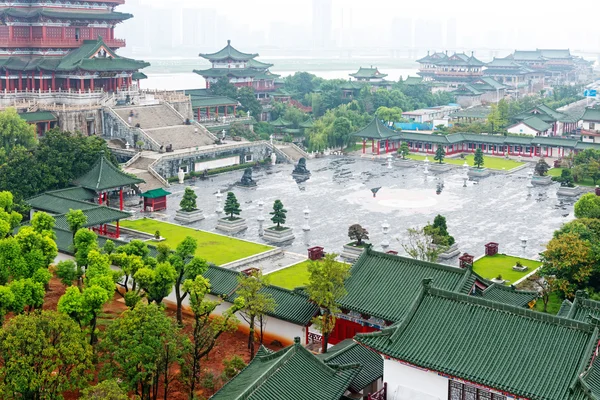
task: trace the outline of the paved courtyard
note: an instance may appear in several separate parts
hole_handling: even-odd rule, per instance
[[[509,175],[499,173],[476,182],[470,181],[463,187],[463,171],[460,167],[444,173],[425,175],[422,162],[412,168],[395,167],[388,169],[385,161],[343,156],[333,156],[326,158],[307,160],[307,168],[313,173],[307,181],[298,184],[291,176],[293,165],[286,164],[256,168],[253,176],[258,185],[252,190],[234,185],[244,175],[242,170],[216,176],[204,181],[198,179],[192,184],[198,196],[198,206],[203,209],[206,219],[190,226],[213,232],[218,220],[216,192],[234,191],[241,205],[242,216],[248,220],[249,229],[235,236],[248,240],[264,242],[259,234],[258,201],[264,201],[265,228],[270,226],[269,216],[274,200],[280,199],[288,211],[287,225],[295,230],[296,239],[282,247],[297,253],[305,254],[307,246],[322,245],[327,252],[341,252],[343,244],[349,242],[347,231],[349,225],[359,223],[369,230],[371,243],[379,250],[384,239],[381,226],[385,220],[391,225],[388,249],[404,253],[401,244],[406,237],[406,228],[423,226],[439,213],[446,216],[450,233],[454,236],[462,252],[468,252],[476,256],[483,254],[485,243],[492,241],[500,243],[500,252],[532,258],[536,258],[550,239],[554,230],[573,218],[574,199],[557,198],[558,184],[533,188],[528,196],[528,175],[533,169],[533,164],[522,170]],[[169,209],[162,212],[144,215],[173,222],[173,218],[186,185],[175,184],[168,189],[173,193],[168,199]],[[310,208],[310,232],[303,232],[304,219],[303,209]],[[528,239],[526,248],[521,247],[521,236]],[[370,189],[380,187],[375,199]],[[458,261],[450,259],[449,264],[457,265]]]

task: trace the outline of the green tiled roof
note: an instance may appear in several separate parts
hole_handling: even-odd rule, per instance
[[[90,203],[89,203],[92,207],[87,209],[83,208],[74,208],[76,210],[81,209],[84,214],[87,218],[87,222],[83,227],[91,227],[114,222],[131,217],[130,213],[111,208],[104,206],[96,206]],[[58,229],[69,230],[69,224],[67,223],[66,214],[55,216],[55,224]]]
[[[276,127],[287,127],[292,125],[292,123],[284,120],[282,117],[279,117],[279,118],[273,121],[270,121],[269,124]]]
[[[416,61],[419,63],[434,63],[438,61],[446,59],[448,57],[447,54],[440,52],[436,52],[431,55],[430,56],[428,51],[428,55]]]
[[[249,68],[210,68],[203,70],[194,70],[193,72],[205,77],[215,78],[226,77],[234,77],[241,78],[250,77],[256,79],[274,79],[280,76],[266,71],[260,71],[255,69]]]
[[[469,84],[465,84],[460,86],[452,92],[454,94],[458,96],[479,96],[483,94],[484,93],[480,91],[474,87]]]
[[[498,58],[494,57],[492,61],[487,63],[486,62],[486,67],[491,68],[514,68],[518,69],[521,67],[520,64],[516,63],[513,58]]]
[[[248,68],[263,69],[261,70],[267,69],[273,66],[273,64],[261,62],[257,60],[253,59],[250,59],[246,64]]]
[[[443,66],[482,66],[485,64],[473,56],[474,55],[469,56],[464,53],[456,53],[438,62],[433,63],[436,65]]]
[[[496,90],[501,90],[507,87],[494,79],[490,77],[482,77],[473,82],[472,86],[481,91]]]
[[[90,202],[72,199],[54,195],[51,193],[45,193],[29,199],[26,201],[31,207],[37,210],[48,212],[52,214],[66,214],[70,209],[79,210],[79,209],[84,210],[96,207],[98,206]]]
[[[545,122],[536,116],[532,116],[530,117],[525,119],[521,121],[520,122],[535,130],[539,132],[544,132],[553,127],[549,124]]]
[[[412,132],[403,131],[399,133],[402,140],[421,141],[439,144],[449,144],[450,137],[454,138],[460,135],[460,141],[462,141],[462,135],[458,134],[448,135],[437,135],[427,134]]]
[[[383,376],[383,358],[377,353],[357,343],[351,339],[345,339],[345,340],[328,349],[327,353],[323,354],[319,354],[316,356],[329,365],[341,365],[356,364],[360,365],[360,370],[353,380],[350,385],[350,389],[355,392],[359,392],[364,388]]]
[[[243,53],[232,47],[229,39],[226,46],[218,52],[209,54],[205,53],[200,53],[199,56],[203,58],[207,59],[211,61],[220,61],[230,59],[240,61],[246,61],[254,58],[258,56],[258,54]]]
[[[359,367],[355,365],[345,366],[328,366],[298,343],[274,353],[262,347],[255,358],[235,377],[227,383],[216,393],[210,398],[213,400],[297,400],[339,400],[359,371]]]
[[[487,117],[492,110],[488,107],[472,107],[474,108],[469,108],[461,110],[450,115],[453,118],[463,117],[464,118],[474,118],[487,119]]]
[[[600,122],[600,108],[587,108],[580,120],[596,122]]]
[[[52,8],[38,8],[32,9],[16,8],[8,7],[0,10],[0,16],[4,17],[25,18],[29,19],[34,18],[46,17],[47,18],[70,19],[110,20],[114,20],[123,21],[132,18],[132,14],[116,12],[81,11],[69,11]]]
[[[267,71],[261,71],[257,73],[254,77],[255,80],[275,80],[275,79],[280,77],[280,75],[269,72],[271,71],[265,70]]]
[[[577,140],[558,137],[533,137],[530,144],[544,145],[565,147],[576,148],[579,143]],[[594,148],[598,148],[596,145]]]
[[[394,137],[399,137],[399,133],[391,129],[386,126],[375,116],[372,121],[366,126],[357,132],[352,135],[353,136],[368,139],[388,139]]]
[[[549,59],[568,59],[572,58],[571,54],[569,49],[537,49],[537,50],[542,56],[543,57]]]
[[[134,72],[132,75],[132,79],[135,80],[141,80],[149,78],[147,76],[147,75],[141,72]]]
[[[141,179],[132,177],[121,171],[102,155],[89,172],[74,181],[74,184],[91,190],[100,191],[122,187],[137,184],[145,181]]]
[[[52,121],[57,121],[57,117],[53,113],[46,111],[39,111],[35,112],[31,112],[21,113],[18,115],[23,119],[29,123],[41,122]]]
[[[584,322],[589,322],[589,316],[600,319],[600,302],[587,298],[587,296],[581,292],[578,292],[573,302],[566,300],[562,303],[559,315],[574,320]]]
[[[567,299],[565,299],[562,303],[558,313],[557,312],[557,316],[562,317],[567,317],[569,314],[570,310],[572,306],[572,302]]]
[[[79,48],[69,52],[66,56],[61,59],[60,63],[56,68],[57,71],[70,71],[75,69],[79,69],[91,71],[119,71],[126,70],[135,71],[151,65],[149,63],[122,57],[119,56],[106,45],[100,37],[98,40],[85,40]],[[94,57],[101,48],[107,51],[107,57]]]
[[[299,126],[302,128],[310,128],[314,126],[314,120],[311,118],[308,119],[300,124]]]
[[[153,189],[145,192],[141,194],[141,197],[155,199],[153,198],[158,198],[166,196],[171,194],[171,192],[169,192],[162,188],[157,188],[159,189]]]
[[[510,57],[517,61],[545,61],[545,59],[539,51],[540,50],[532,51],[520,51],[516,50]]]
[[[589,364],[598,341],[598,329],[591,325],[461,294],[432,287],[435,281],[425,280],[410,309],[403,321],[381,332],[369,334],[359,334],[354,338],[361,343],[389,357],[423,368],[479,384],[523,398],[553,400],[579,399],[584,397],[575,397],[571,389],[577,389],[579,376]]]
[[[73,235],[71,231],[67,229],[62,229],[55,227],[54,232],[56,236],[56,243],[59,251],[66,254],[74,254],[73,241]],[[103,247],[107,240],[110,240],[106,237],[98,236],[98,246]],[[128,244],[127,242],[117,239],[110,239],[117,247]],[[154,246],[149,248],[154,249]]]
[[[97,196],[96,192],[92,190],[86,189],[82,187],[71,187],[68,188],[46,192],[45,194],[57,196],[70,199],[79,200],[94,200]]]
[[[351,76],[357,79],[367,79],[380,78],[384,78],[388,75],[387,74],[383,74],[379,72],[377,68],[366,68],[360,67],[358,71],[356,73],[348,74]]]
[[[596,400],[600,397],[600,362],[597,356],[596,356],[591,366],[579,380],[581,384],[583,392],[588,396],[585,397]]]
[[[204,97],[196,96],[192,96],[192,108],[214,107],[217,106],[234,106],[238,104],[238,101],[225,96],[202,96]]]
[[[359,81],[346,81],[340,84],[340,88],[341,90],[350,91],[358,91],[362,89],[363,87],[367,86],[367,82]]]
[[[421,77],[414,77],[408,76],[403,82],[404,85],[409,85],[407,86],[415,85],[419,85],[424,84],[423,78]]]
[[[512,287],[492,283],[489,287],[482,292],[481,297],[489,300],[512,305],[519,307],[527,307],[529,303],[537,299],[539,294],[535,291],[519,291]]]

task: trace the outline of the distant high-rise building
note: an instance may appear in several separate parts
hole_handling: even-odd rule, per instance
[[[313,0],[313,16],[312,20],[313,28],[313,48],[325,48],[331,45],[332,19],[332,0]]]
[[[217,36],[218,32],[217,27],[217,16],[216,9],[200,9],[199,34],[199,41],[198,46],[204,48],[212,48],[216,47],[217,43]]]
[[[413,20],[406,18],[399,18],[397,17],[392,20],[391,33],[391,42],[390,44],[392,48],[412,48],[414,44],[413,25]]]
[[[453,18],[446,21],[446,48],[452,49],[456,49],[457,45],[457,22],[455,18]]]
[[[414,46],[419,49],[439,49],[444,46],[442,30],[442,22],[435,20],[417,20],[415,24],[415,42]]]
[[[190,47],[198,47],[200,39],[201,24],[200,9],[182,9],[182,42],[183,46]]]

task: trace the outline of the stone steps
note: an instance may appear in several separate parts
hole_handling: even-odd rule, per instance
[[[166,148],[170,144],[172,145],[174,150],[206,146],[215,143],[210,137],[200,130],[196,133],[196,127],[192,125],[178,125],[180,126],[175,126],[159,128],[145,129],[146,134],[153,138],[158,143]]]
[[[295,162],[297,161],[304,156],[294,148],[290,146],[291,147],[279,147],[279,151],[280,150],[287,155]]]
[[[132,118],[130,126],[134,126],[139,123],[141,128],[145,130],[149,129],[173,126],[179,125],[183,125],[184,122],[179,115],[166,105],[158,105],[154,106],[132,107],[115,108],[114,111],[129,124],[129,117],[131,110],[135,114]]]
[[[125,169],[125,172],[133,174],[139,178],[144,180],[145,182],[138,185],[139,189],[143,192],[150,190],[159,188],[164,187],[162,183],[149,172],[147,170],[143,170],[129,167],[131,168]]]
[[[138,158],[134,163],[129,166],[130,169],[135,169],[140,170],[147,171],[149,166],[154,162],[157,160],[151,158],[147,158],[142,156],[142,157]]]

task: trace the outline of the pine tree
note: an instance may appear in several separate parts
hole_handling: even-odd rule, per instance
[[[544,158],[540,158],[536,165],[535,166],[535,171],[537,175],[541,176],[545,176],[550,168],[550,167],[547,163]]]
[[[477,148],[474,154],[474,164],[476,168],[481,168],[484,164],[484,159],[482,150],[479,148]]]
[[[186,187],[185,190],[183,197],[180,203],[180,207],[182,211],[187,212],[191,212],[197,209],[197,205],[196,202],[197,196],[194,191],[191,187]]]
[[[401,155],[402,159],[406,159],[406,158],[409,154],[410,153],[408,145],[406,142],[403,142],[400,147],[398,151],[399,154]]]
[[[283,205],[281,201],[277,199],[274,203],[273,208],[273,212],[269,213],[274,217],[270,218],[273,223],[277,224],[277,228],[281,228],[280,227],[281,224],[285,224],[287,210],[285,210]]]
[[[438,145],[434,158],[434,160],[439,162],[439,164],[442,164],[445,157],[446,153],[443,147],[444,146]]]
[[[241,211],[240,206],[234,193],[232,192],[228,192],[224,207],[224,211],[228,216],[229,214],[229,220],[234,220],[236,215],[240,215]]]

